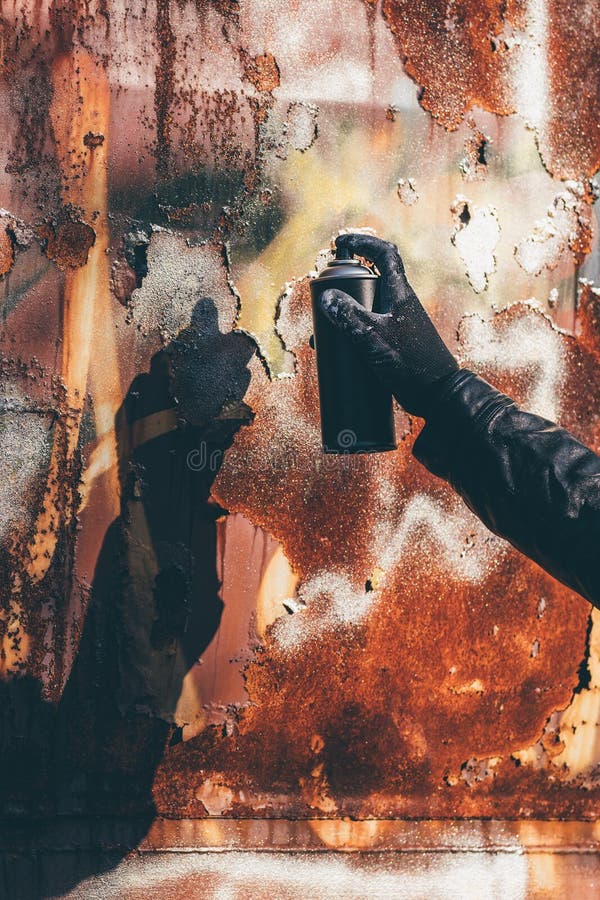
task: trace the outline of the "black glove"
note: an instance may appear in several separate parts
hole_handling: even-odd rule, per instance
[[[369,235],[351,233],[339,236],[336,240],[337,249],[347,251],[348,256],[359,255],[373,262],[381,274],[381,313],[369,312],[350,296],[337,289],[326,289],[320,296],[320,306],[329,321],[333,324],[353,342],[368,364],[408,413],[425,417],[436,393],[436,387],[442,379],[459,369],[458,363],[446,346],[408,282],[399,252],[395,245]]]

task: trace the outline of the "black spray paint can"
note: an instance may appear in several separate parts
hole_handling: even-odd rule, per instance
[[[363,453],[391,450],[397,448],[393,416],[392,395],[368,368],[347,337],[339,333],[323,314],[317,304],[318,297],[326,289],[335,288],[345,292],[370,311],[379,312],[379,278],[356,259],[336,258],[310,284],[312,300],[314,337],[317,361],[323,449],[326,453]]]

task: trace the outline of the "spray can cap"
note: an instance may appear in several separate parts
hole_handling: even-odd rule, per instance
[[[327,267],[321,271],[317,277],[318,280],[333,279],[359,278],[364,279],[376,279],[377,277],[373,271],[361,263],[356,259],[348,256],[346,251],[342,248],[338,248],[334,259],[330,260]]]

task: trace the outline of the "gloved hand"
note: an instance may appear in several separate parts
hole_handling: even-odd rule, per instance
[[[348,294],[336,289],[325,290],[320,297],[321,310],[331,323],[350,339],[370,367],[390,390],[403,408],[411,414],[426,417],[437,384],[448,375],[458,370],[458,363],[446,346],[408,282],[399,252],[395,245],[370,235],[352,233],[339,236],[336,240],[337,249],[347,251],[348,256],[359,255],[373,262],[381,274],[381,313],[369,312]]]

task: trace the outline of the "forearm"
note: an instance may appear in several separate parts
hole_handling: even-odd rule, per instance
[[[600,607],[600,566],[597,561],[600,536],[600,458],[566,431],[549,421],[521,410],[511,399],[468,370],[462,370],[446,379],[430,411],[426,425],[415,443],[414,454],[430,471],[449,482],[490,529],[507,540],[553,575]]]

